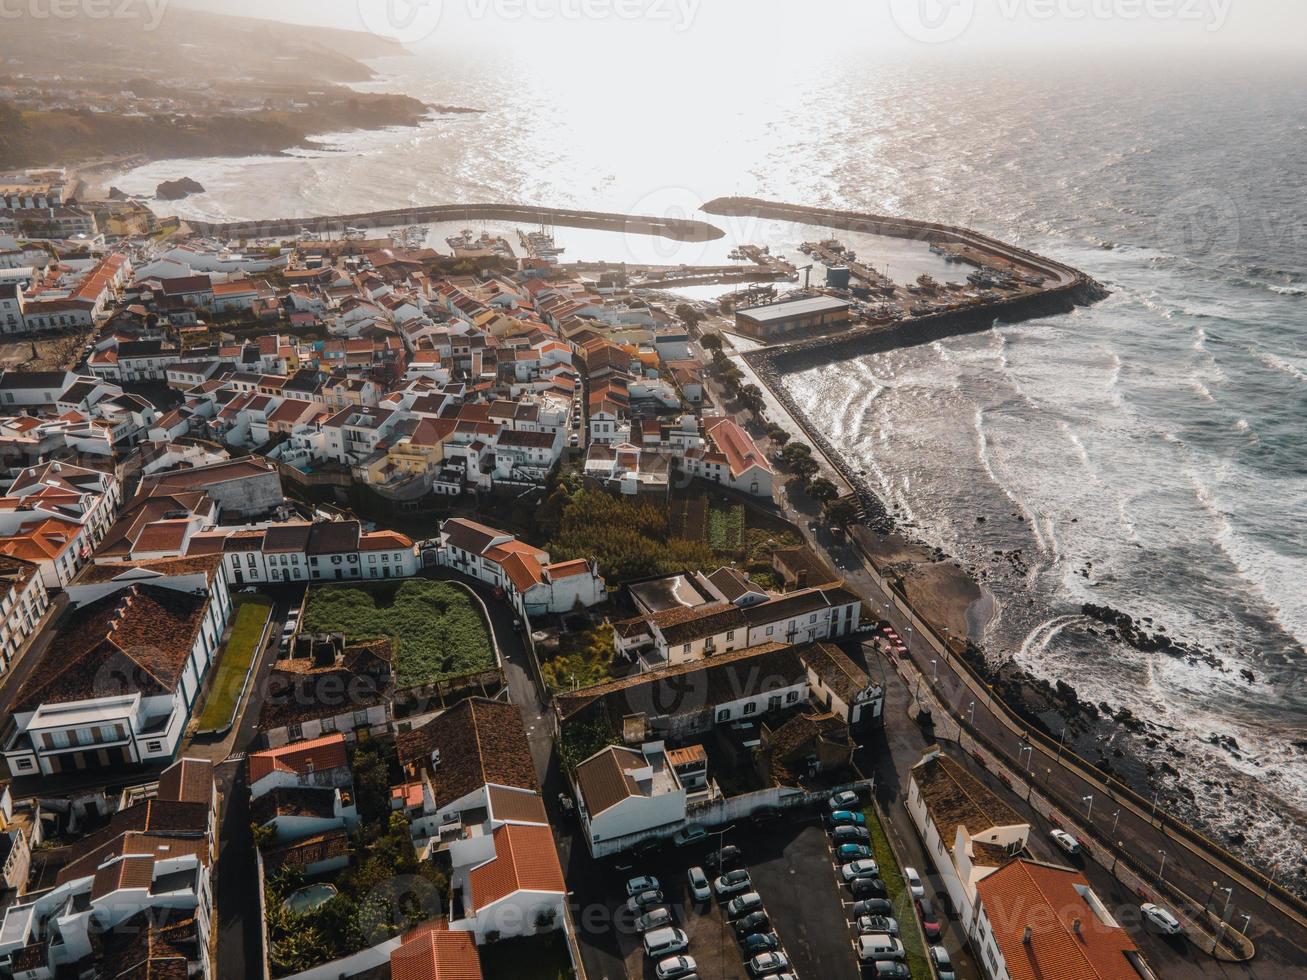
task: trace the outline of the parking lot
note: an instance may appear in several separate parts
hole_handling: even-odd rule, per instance
[[[607,929],[628,977],[654,978],[655,962],[646,958],[634,915],[625,909],[627,879],[646,873],[657,878],[675,927],[685,931],[698,976],[706,980],[746,980],[745,955],[725,911],[725,901],[715,896],[707,903],[694,903],[689,893],[686,875],[689,868],[702,865],[711,880],[716,877],[707,860],[720,844],[738,846],[741,858],[730,867],[747,871],[758,894],[792,972],[802,980],[856,980],[862,975],[850,944],[850,929],[842,899],[848,897],[832,867],[828,836],[817,810],[791,812],[761,827],[744,820],[728,828],[720,840],[716,832],[705,841],[679,848],[669,844],[642,856],[624,854],[601,865],[605,909],[577,922],[583,932]]]

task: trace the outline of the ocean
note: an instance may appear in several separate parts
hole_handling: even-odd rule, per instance
[[[833,363],[785,379],[797,401],[866,472],[905,528],[972,568],[995,597],[997,610],[979,638],[990,654],[1153,722],[1164,742],[1120,736],[1130,756],[1173,768],[1162,784],[1193,790],[1178,810],[1281,878],[1303,883],[1307,813],[1307,295],[1307,66],[1266,60],[1064,57],[956,60],[795,55],[769,71],[713,73],[623,62],[620,51],[574,59],[493,52],[386,60],[373,87],[486,110],[485,114],[438,117],[422,128],[326,135],[320,148],[271,157],[157,162],[114,179],[125,191],[148,194],[161,179],[192,175],[207,191],[174,205],[183,215],[223,220],[339,213],[422,203],[498,201],[694,217],[699,202],[730,193],[965,224],[1063,260],[1103,282],[1112,295],[1094,306],[908,350]],[[735,241],[757,241],[787,253],[821,230],[708,216],[730,233],[719,243],[675,243],[558,229],[566,257],[675,262],[722,261]],[[1081,604],[1111,605],[1213,655],[1191,661],[1142,652],[1091,633]],[[926,273],[950,277],[922,247],[862,239],[858,253],[901,281]]]

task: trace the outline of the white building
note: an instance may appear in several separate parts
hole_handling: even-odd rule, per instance
[[[577,559],[552,563],[548,553],[517,540],[513,535],[460,517],[442,523],[436,556],[440,564],[504,590],[520,614],[527,617],[551,613],[564,613],[580,607],[589,607],[606,600],[605,582],[594,559]]]
[[[622,849],[631,840],[662,832],[668,835],[685,823],[687,795],[668,759],[662,741],[641,745],[639,750],[624,746],[608,746],[577,765],[575,774],[583,826],[592,856],[599,857]]]
[[[19,776],[126,767],[170,761],[177,750],[230,615],[231,601],[220,563],[215,559],[174,559],[169,562],[89,566],[71,598],[75,608],[53,638],[40,665],[20,689],[12,705],[13,719],[4,736],[3,754],[12,774]]]

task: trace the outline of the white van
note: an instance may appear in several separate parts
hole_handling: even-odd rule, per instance
[[[651,931],[645,934],[643,942],[646,956],[652,959],[659,959],[680,953],[688,949],[689,943],[687,933],[672,926]]]
[[[858,938],[858,956],[863,963],[870,962],[893,960],[903,960],[905,956],[904,947],[900,941],[884,933],[863,935]]]

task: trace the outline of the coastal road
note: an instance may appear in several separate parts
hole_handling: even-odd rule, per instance
[[[1225,869],[1222,862],[1168,829],[1165,817],[1134,806],[1101,780],[1087,776],[1067,762],[1058,751],[1027,740],[993,702],[990,692],[963,671],[954,667],[939,641],[903,613],[853,547],[841,545],[820,529],[815,533],[801,524],[810,543],[829,556],[855,590],[866,597],[907,643],[913,667],[940,706],[953,717],[955,728],[963,724],[995,749],[996,756],[1012,773],[1024,773],[1038,795],[1049,798],[1068,819],[1066,829],[1075,834],[1090,825],[1138,870],[1146,889],[1156,889],[1159,875],[1193,899],[1199,911],[1205,898],[1232,930],[1246,930],[1258,949],[1255,959],[1247,964],[1219,964],[1220,975],[1272,979],[1300,974],[1307,959],[1307,934],[1296,920],[1267,899],[1265,892]],[[1165,892],[1150,892],[1147,897],[1162,904],[1174,904]],[[1029,791],[1019,778],[1013,782],[1018,797]]]

